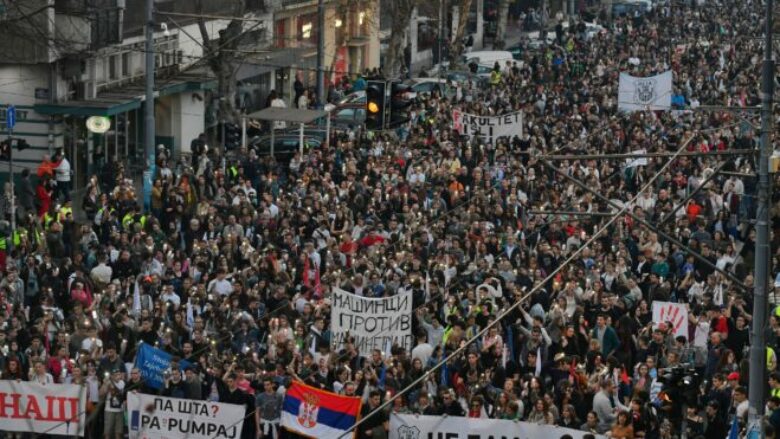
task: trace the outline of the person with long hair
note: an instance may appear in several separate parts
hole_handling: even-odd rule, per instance
[[[563,407],[560,418],[557,425],[561,427],[574,429],[578,429],[582,423],[577,416],[575,408],[572,404],[565,404]]]
[[[631,416],[625,411],[619,412],[616,420],[609,433],[609,437],[612,439],[634,439],[634,430]]]
[[[6,362],[6,366],[2,373],[2,379],[9,380],[15,380],[19,381],[24,379],[24,375],[20,361],[14,357],[10,357]]]

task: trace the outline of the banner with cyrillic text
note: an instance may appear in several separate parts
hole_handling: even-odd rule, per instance
[[[352,337],[355,346],[362,355],[369,355],[374,348],[384,352],[390,347],[397,345],[408,351],[412,348],[412,296],[410,292],[390,297],[378,298],[368,298],[352,294],[339,288],[333,288],[331,300],[331,320],[332,342],[337,351],[342,349],[348,337]]]
[[[588,432],[553,426],[506,420],[472,418],[460,417],[448,417],[417,415],[391,414],[390,423],[389,439],[481,439],[496,438],[513,439],[558,438],[566,434],[570,435],[574,439],[582,439]],[[604,439],[603,435],[596,435],[596,439]]]
[[[169,369],[173,360],[173,355],[160,349],[151,346],[147,344],[141,344],[136,355],[135,366],[139,368],[140,373],[146,385],[156,389],[161,389],[165,383],[165,371]],[[192,365],[188,361],[181,359],[177,362],[182,371]]]
[[[27,432],[71,436],[84,436],[86,408],[86,387],[70,384],[51,384],[43,385],[31,382],[21,382],[13,380],[0,380],[0,430],[12,432]]]
[[[466,136],[470,138],[477,137],[483,142],[487,144],[493,144],[497,138],[504,137],[512,138],[515,136],[522,137],[523,127],[523,112],[517,112],[496,116],[482,116],[464,113],[455,109],[452,113],[453,119],[453,129],[461,135]]]
[[[157,396],[130,392],[127,396],[127,414],[129,434],[129,439],[164,439],[178,437],[193,439],[211,439],[216,437],[229,439],[240,438],[245,414],[245,410],[243,406],[231,404]]]

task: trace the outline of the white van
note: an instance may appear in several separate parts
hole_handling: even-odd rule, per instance
[[[512,62],[514,60],[510,51],[477,51],[475,52],[471,52],[464,55],[464,64],[468,65],[474,60],[477,64],[485,66],[493,67],[496,62],[498,62],[502,70],[505,70],[507,61]]]

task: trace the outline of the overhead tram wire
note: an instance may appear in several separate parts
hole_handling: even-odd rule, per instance
[[[585,249],[590,247],[611,225],[625,213],[630,205],[637,200],[641,193],[651,187],[655,180],[667,170],[679,155],[696,136],[691,135],[669,159],[626,204],[613,214],[610,220],[594,233],[592,237],[575,251],[552,272],[528,292],[490,322],[481,330],[446,357],[440,361],[422,375],[407,386],[397,392],[373,410],[342,434],[338,439],[344,438],[372,416],[390,406],[394,400],[408,392],[431,375],[445,364],[459,355],[468,347],[485,334],[493,327],[525,302],[529,298],[547,284],[582,253]],[[694,130],[698,133],[706,130]],[[217,439],[216,435],[211,439]]]
[[[630,204],[636,201],[641,193],[652,186],[654,182],[674,161],[676,157],[672,157],[654,175],[631,200],[627,203],[603,226],[586,242],[576,250],[538,284],[508,308],[498,315],[481,330],[446,357],[436,364],[428,371],[404,388],[397,392],[365,416],[361,418],[347,431],[340,435],[338,439],[343,438],[356,429],[372,416],[390,406],[394,400],[408,392],[431,375],[435,371],[462,353],[469,346],[483,336],[494,326],[523,304],[544,285],[552,280],[587,248],[588,248],[616,221],[626,212]],[[676,152],[681,152],[695,136],[690,136]]]
[[[475,197],[470,197],[469,199],[445,212],[428,223],[435,222],[461,208],[470,204]],[[462,277],[458,277],[454,283],[443,287],[436,295],[437,297],[446,294],[450,289],[459,285],[463,282]],[[554,149],[553,152],[558,151],[573,144],[585,141],[585,139],[576,139],[576,140],[560,146]],[[423,307],[427,306],[434,301],[434,297],[430,297],[426,302],[413,310],[413,312]],[[275,313],[290,305],[281,305],[281,306],[273,310],[269,314]],[[533,290],[517,302],[520,303],[536,291]],[[337,360],[343,359],[350,354],[346,353],[337,357]],[[596,134],[597,130],[595,128],[586,138]],[[243,418],[240,422],[242,422],[255,414],[253,413]],[[431,373],[426,373],[421,378],[427,377]],[[230,427],[237,425],[237,423],[233,423]],[[497,185],[492,185],[491,188],[497,187]],[[219,439],[216,435],[213,439]],[[542,284],[547,283],[546,279]],[[351,270],[355,270],[354,266]],[[391,243],[392,245],[396,243]]]

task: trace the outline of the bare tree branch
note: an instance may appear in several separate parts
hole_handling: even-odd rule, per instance
[[[403,45],[405,35],[410,23],[412,12],[417,3],[417,0],[394,0],[392,3],[392,14],[391,36],[384,68],[385,74],[392,78],[397,76],[404,61],[403,57],[404,51]]]

